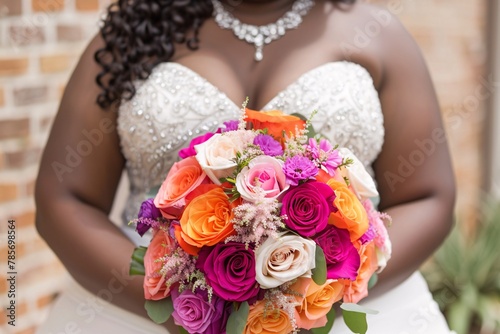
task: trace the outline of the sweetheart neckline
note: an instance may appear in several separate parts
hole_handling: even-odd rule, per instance
[[[308,70],[301,74],[294,80],[288,84],[276,94],[261,108],[259,110],[263,111],[269,109],[269,107],[279,96],[283,94],[290,89],[299,82],[308,76],[328,66],[335,66],[343,64],[356,67],[363,70],[373,83],[373,78],[367,68],[357,63],[351,61],[345,60],[340,60],[336,61],[332,61],[325,63],[319,65]],[[213,88],[225,99],[233,106],[237,109],[241,109],[228,95],[217,86],[204,77],[199,73],[187,66],[177,62],[164,62],[157,65],[155,69],[156,70],[161,67],[174,65],[181,68],[195,76],[203,80],[205,83]]]

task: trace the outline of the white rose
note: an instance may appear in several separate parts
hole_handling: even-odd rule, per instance
[[[375,247],[377,259],[378,261],[378,272],[380,273],[386,267],[387,263],[391,257],[392,251],[392,244],[389,238],[386,238],[385,241],[384,246],[381,248]]]
[[[312,273],[311,270],[315,268],[315,259],[316,245],[314,241],[286,232],[282,232],[277,239],[270,237],[255,251],[256,261],[256,280],[263,289],[268,289],[273,288],[299,277],[311,277]]]
[[[220,134],[214,134],[210,139],[205,142],[195,146],[196,153],[196,157],[201,167],[214,184],[221,185],[220,178],[228,177],[232,175],[237,165],[234,161],[237,152],[243,150],[243,143],[235,140],[229,136]]]
[[[286,182],[286,177],[283,171],[283,162],[275,158],[268,156],[258,156],[250,161],[248,166],[244,167],[241,172],[237,175],[236,182],[236,188],[243,199],[250,202],[255,202],[258,197],[259,190],[261,191],[265,198],[273,199],[277,198],[290,187]]]
[[[340,148],[339,153],[342,158],[351,158],[354,162],[347,167],[347,173],[343,172],[344,176],[348,178],[351,184],[361,201],[370,198],[379,196],[374,180],[366,170],[364,166],[354,154],[353,152],[346,148]],[[341,169],[344,171],[346,169]]]

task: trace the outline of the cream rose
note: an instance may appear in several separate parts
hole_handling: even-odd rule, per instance
[[[256,279],[262,289],[268,289],[273,288],[299,277],[311,277],[312,273],[311,270],[315,268],[315,259],[316,245],[314,241],[310,240],[288,232],[284,232],[279,234],[277,239],[270,237],[255,251],[256,261]]]
[[[381,249],[376,247],[376,254],[378,262],[378,268],[377,272],[379,273],[384,270],[386,266],[388,261],[390,260],[392,252],[392,247],[391,240],[387,239],[383,249]]]
[[[283,162],[275,158],[268,156],[258,156],[250,161],[248,166],[244,167],[238,175],[236,179],[236,188],[243,199],[250,202],[255,202],[258,196],[260,190],[265,198],[273,199],[277,198],[290,187],[286,182],[286,178],[283,172]]]
[[[353,188],[358,196],[362,201],[368,198],[376,197],[379,195],[372,177],[370,175],[366,170],[364,166],[359,159],[355,156],[353,152],[346,148],[340,148],[339,152],[342,158],[351,158],[354,162],[345,169],[342,169],[343,176],[348,178]]]
[[[214,184],[221,185],[220,178],[231,176],[237,165],[234,161],[237,151],[243,151],[244,143],[235,139],[233,136],[229,136],[225,134],[214,134],[210,139],[205,142],[195,146],[196,153],[196,158],[203,170]]]

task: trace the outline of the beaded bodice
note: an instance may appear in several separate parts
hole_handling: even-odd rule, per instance
[[[213,131],[225,121],[238,118],[240,108],[216,87],[195,72],[184,66],[176,63],[162,63],[156,67],[148,79],[137,84],[137,94],[129,101],[124,101],[120,107],[118,119],[118,129],[130,184],[130,193],[123,217],[127,221],[135,217],[142,201],[161,184],[172,165],[178,160],[178,150],[187,146],[192,138],[209,131]],[[306,116],[317,110],[312,122],[316,131],[329,139],[332,143],[347,147],[371,170],[370,166],[381,150],[384,136],[383,117],[379,99],[368,71],[359,65],[351,62],[342,61],[324,64],[305,73],[266,104],[263,110],[279,109],[287,113],[300,113]]]

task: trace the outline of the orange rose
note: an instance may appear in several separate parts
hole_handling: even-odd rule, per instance
[[[162,267],[162,262],[157,260],[172,253],[175,248],[175,241],[169,236],[168,232],[159,229],[154,235],[151,242],[146,251],[144,258],[145,275],[143,284],[145,296],[145,299],[152,300],[157,300],[165,298],[170,295],[170,289],[165,285],[166,278],[159,273]]]
[[[327,314],[331,309],[334,303],[338,301],[342,298],[344,291],[344,284],[338,281],[333,280],[329,280],[323,285],[319,286],[310,278],[299,278],[290,289],[299,293],[301,296],[296,298],[299,304],[296,308],[296,321],[298,327],[306,329],[316,328],[325,326],[327,322]]]
[[[326,183],[334,190],[336,197],[333,204],[338,208],[337,212],[330,214],[329,223],[339,228],[347,229],[350,233],[351,241],[358,240],[368,229],[369,225],[367,213],[364,207],[357,197],[347,186],[344,182],[340,182],[334,179],[331,179]]]
[[[186,243],[182,237],[182,230],[180,226],[178,225],[173,225],[174,227],[174,234],[176,239],[179,244],[179,245],[184,251],[190,255],[195,256],[197,256],[200,249],[191,245]]]
[[[181,216],[185,206],[185,197],[193,190],[201,184],[207,182],[207,178],[201,167],[195,157],[189,157],[174,164],[158,192],[154,200],[154,204],[161,212],[164,217],[170,219],[177,219]]]
[[[266,309],[266,300],[262,300],[251,306],[244,332],[244,334],[274,334],[279,333],[279,334],[292,332],[293,328],[288,314],[283,309]]]
[[[279,110],[275,110],[262,112],[246,109],[246,121],[252,123],[254,129],[267,129],[269,134],[271,135],[282,143],[284,142],[283,131],[288,137],[291,133],[294,136],[296,132],[296,128],[301,129],[305,128],[305,122],[298,117],[285,114]]]
[[[187,244],[199,249],[204,246],[212,246],[218,243],[234,233],[233,225],[231,222],[234,216],[232,209],[241,203],[241,201],[230,202],[228,197],[220,186],[213,186],[210,190],[192,199],[186,207],[180,221],[181,232],[179,237]],[[192,249],[183,248],[187,253],[192,254]],[[184,243],[180,242],[181,248]]]
[[[344,302],[351,303],[358,303],[362,299],[368,295],[368,283],[373,273],[377,270],[378,264],[374,242],[363,245],[359,245],[359,251],[361,260],[361,264],[356,281],[344,280],[345,285],[345,289],[343,298]]]

